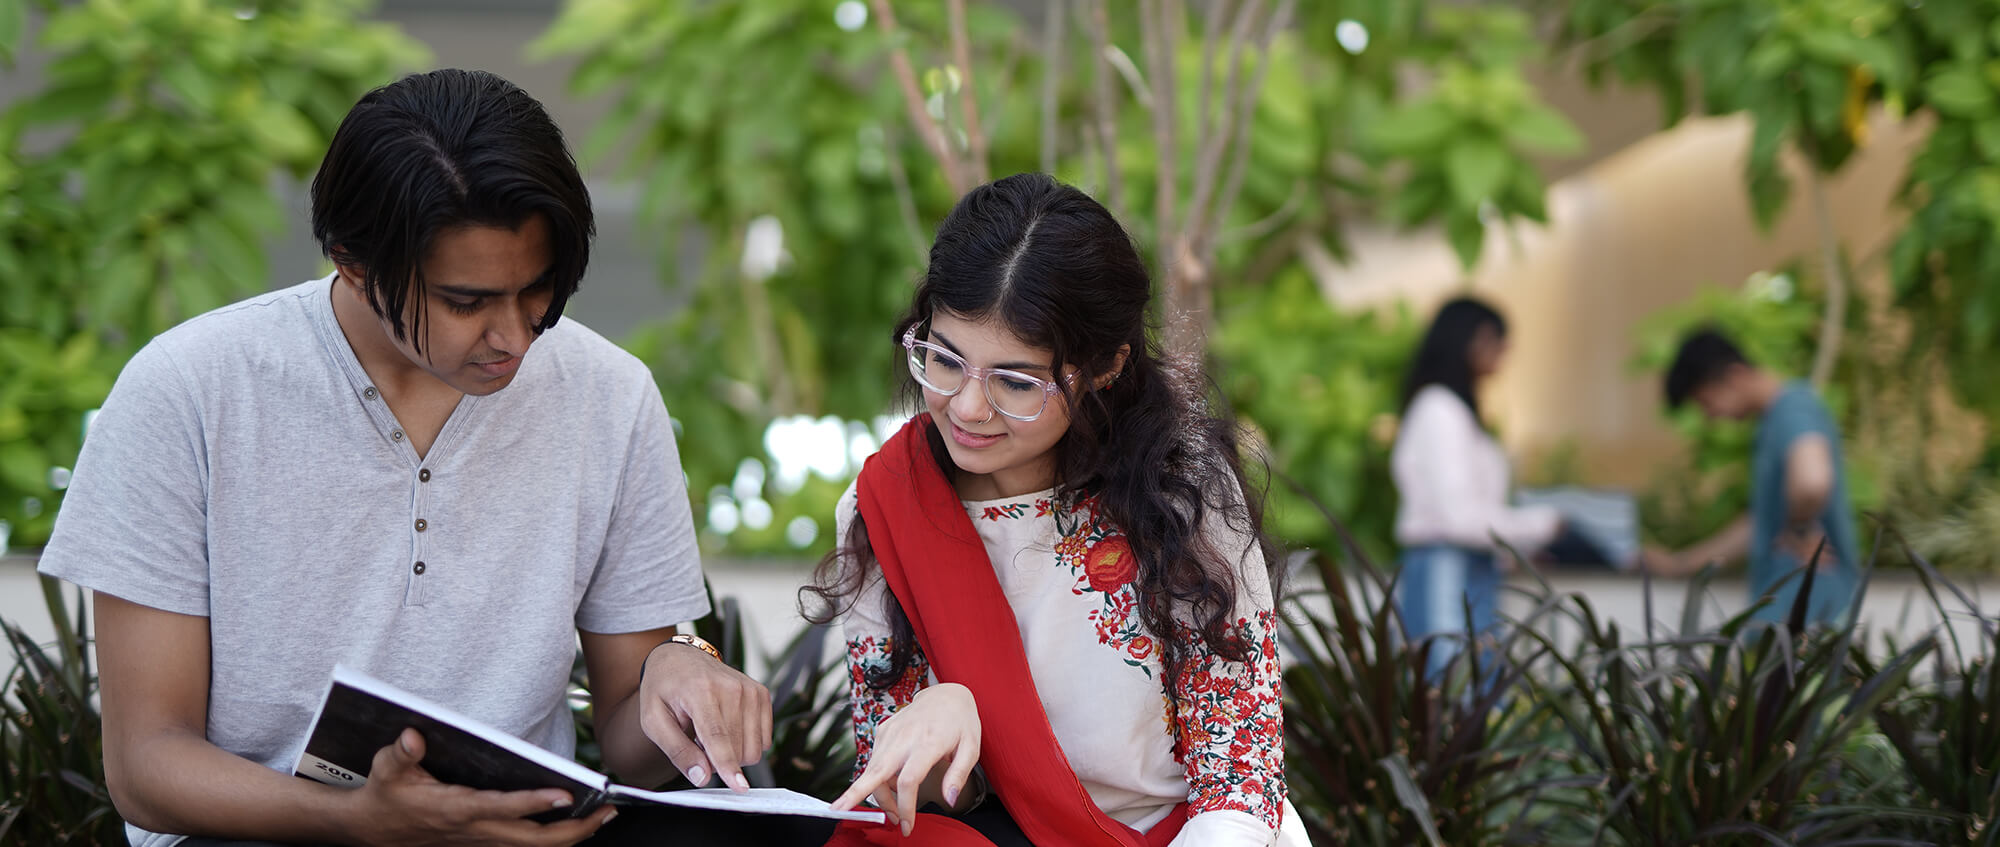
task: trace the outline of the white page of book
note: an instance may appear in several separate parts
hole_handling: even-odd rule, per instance
[[[748,813],[780,814],[872,823],[884,823],[887,817],[883,812],[860,809],[843,812],[832,811],[829,803],[807,795],[781,788],[753,788],[742,795],[728,789],[699,789],[659,792],[642,790],[620,785],[610,787],[611,795],[684,807]]]

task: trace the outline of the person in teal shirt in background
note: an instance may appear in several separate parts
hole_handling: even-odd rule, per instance
[[[1710,327],[1685,337],[1665,380],[1666,400],[1675,409],[1692,399],[1709,419],[1756,420],[1757,426],[1751,457],[1751,497],[1749,514],[1699,544],[1678,552],[1651,550],[1642,559],[1647,569],[1664,576],[1685,576],[1709,564],[1747,557],[1751,601],[1770,595],[1774,601],[1757,612],[1757,619],[1775,622],[1788,620],[1805,575],[1799,572],[1809,561],[1817,566],[1806,612],[1808,625],[1848,626],[1858,588],[1857,537],[1847,492],[1839,429],[1821,398],[1807,381],[1789,381],[1749,361],[1730,339]]]

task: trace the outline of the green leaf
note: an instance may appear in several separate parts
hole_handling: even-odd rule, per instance
[[[266,100],[259,103],[255,116],[249,122],[254,137],[265,146],[267,155],[282,161],[318,156],[320,143],[318,130],[295,108],[288,104]]]
[[[1470,211],[1454,211],[1446,217],[1446,234],[1463,267],[1469,270],[1475,266],[1479,260],[1485,232],[1484,226],[1477,213]]]
[[[0,482],[5,482],[8,487],[19,492],[43,492],[47,490],[48,462],[39,448],[31,443],[17,441],[0,444]]]
[[[1435,815],[1424,793],[1416,784],[1410,771],[1409,763],[1403,754],[1398,753],[1377,762],[1388,775],[1397,800],[1418,824],[1431,847],[1444,847],[1444,843],[1436,827]]]
[[[22,106],[16,117],[27,125],[57,123],[99,115],[113,102],[117,92],[108,80],[90,79],[59,86],[43,92]]]
[[[29,434],[31,425],[28,417],[18,406],[10,404],[0,404],[0,442],[7,442],[22,438]]]
[[[161,80],[193,110],[206,113],[214,110],[219,99],[217,81],[191,60],[185,59],[171,64],[161,72]]]
[[[1994,98],[1991,90],[1977,72],[1963,66],[1953,66],[1933,75],[1925,85],[1925,92],[1932,104],[1945,113],[1965,117],[1982,117],[1992,114]]]
[[[19,41],[25,30],[26,0],[0,0],[0,63],[11,65]]]
[[[1423,102],[1390,111],[1365,130],[1368,139],[1384,152],[1396,155],[1412,155],[1431,151],[1447,138],[1458,123],[1457,117],[1442,101],[1428,100]]]
[[[1745,61],[1745,68],[1752,78],[1766,81],[1776,79],[1791,69],[1799,58],[1798,52],[1789,39],[1775,38],[1761,42],[1751,49]]]
[[[2000,163],[2000,117],[1990,117],[1974,124],[1972,131],[1973,137],[1979,152],[1989,163]]]
[[[1848,67],[1858,65],[1868,68],[1886,81],[1898,79],[1902,67],[1886,38],[1863,38],[1848,30],[1827,28],[1807,30],[1799,35],[1800,47],[1807,56],[1844,70]]]
[[[1536,152],[1566,156],[1578,154],[1584,150],[1585,140],[1580,131],[1559,111],[1538,103],[1529,103],[1504,128],[1506,140],[1515,147]]]
[[[1507,150],[1491,138],[1482,134],[1473,134],[1458,139],[1447,152],[1445,165],[1453,193],[1461,206],[1474,210],[1481,204],[1491,200],[1508,179],[1512,158]]]
[[[1446,199],[1447,189],[1443,178],[1433,174],[1422,174],[1413,178],[1387,198],[1389,218],[1402,226],[1410,227],[1431,219],[1439,214]]]

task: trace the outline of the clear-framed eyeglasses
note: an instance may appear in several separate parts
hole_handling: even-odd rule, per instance
[[[971,367],[962,357],[939,345],[917,339],[914,327],[904,333],[902,340],[911,374],[925,389],[947,397],[956,396],[972,379],[983,383],[986,399],[992,409],[1009,418],[1023,422],[1035,421],[1045,410],[1050,398],[1059,391],[1057,383],[1014,370]]]

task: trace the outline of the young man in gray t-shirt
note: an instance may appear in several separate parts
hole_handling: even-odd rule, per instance
[[[413,730],[379,753],[363,788],[339,790],[289,775],[335,663],[345,663],[565,755],[575,739],[564,691],[579,638],[591,680],[605,765],[625,783],[660,784],[675,773],[745,789],[740,767],[760,759],[772,732],[768,692],[673,630],[707,611],[690,511],[668,414],[644,365],[560,312],[584,272],[593,226],[587,192],[557,128],[528,94],[491,74],[446,70],[410,77],[366,95],[341,124],[313,185],[312,226],[336,273],[197,317],[151,341],[128,365],[92,427],[41,570],[95,590],[107,778],[139,847],[174,844],[180,836],[351,844],[571,844],[589,836],[614,813],[543,825],[520,818],[572,802],[562,791],[478,792],[438,783],[422,771],[423,739]]]

